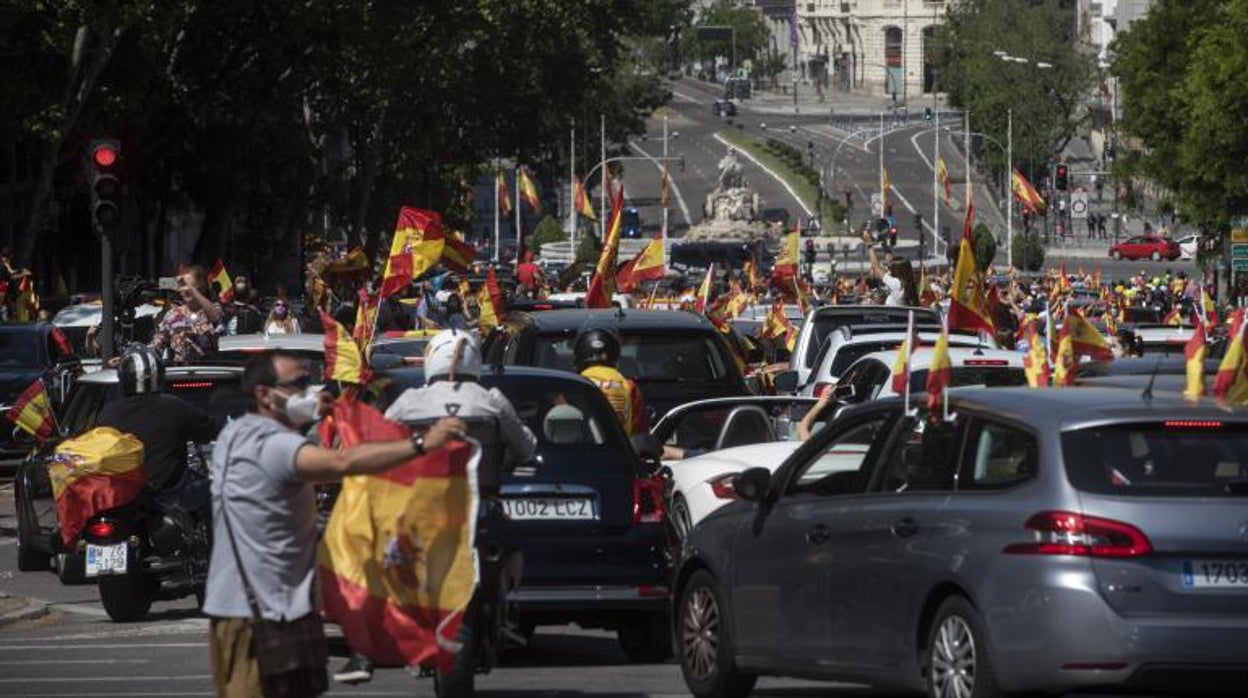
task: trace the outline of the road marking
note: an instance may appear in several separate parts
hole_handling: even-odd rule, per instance
[[[692,226],[691,217],[686,203],[682,195],[674,177],[672,177],[669,169],[668,177],[672,191],[676,198],[679,207],[687,225]],[[662,174],[664,168],[662,163],[635,143],[630,142],[629,146],[651,161]]]
[[[196,681],[213,680],[213,675],[203,675],[167,676],[124,676],[74,677],[4,678],[0,678],[0,684],[65,683],[105,682],[152,681]]]
[[[44,665],[85,664],[146,664],[151,662],[147,659],[78,659],[74,660],[62,659],[60,660],[33,660],[11,661],[0,661],[0,666],[21,666]]]
[[[813,216],[812,212],[801,199],[787,181],[753,157],[750,153],[730,143],[716,132],[714,138],[730,148],[741,154],[772,177],[784,187],[794,200],[803,210],[807,216]]]
[[[60,645],[6,645],[0,642],[0,650],[7,651],[43,651],[53,648],[58,650],[71,649],[93,650],[132,649],[177,648],[208,647],[208,642],[186,642],[182,643],[128,643],[124,644],[110,643],[105,645],[95,644]]]
[[[9,538],[0,540],[0,547],[15,544],[17,542],[16,538]]]

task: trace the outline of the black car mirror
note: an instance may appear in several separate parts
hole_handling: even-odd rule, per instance
[[[662,448],[650,433],[639,433],[630,437],[630,442],[634,451],[639,457],[647,468],[647,474],[654,474],[661,466]]]
[[[798,373],[794,370],[786,370],[776,374],[773,381],[773,385],[777,393],[792,393],[796,391],[798,387]]]
[[[760,467],[754,467],[739,473],[733,480],[735,493],[741,498],[750,501],[760,502],[765,500],[769,492],[771,475],[768,469]]]

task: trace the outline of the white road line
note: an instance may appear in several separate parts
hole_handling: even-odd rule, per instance
[[[736,146],[729,142],[716,132],[713,137],[726,146],[732,148],[755,164],[782,185],[791,196],[802,209],[808,217],[814,214],[796,193],[789,183],[773,171],[761,163],[745,150]]]
[[[674,89],[671,93],[675,96],[687,101],[695,103],[699,103],[701,100],[697,98],[688,95]]]
[[[11,538],[7,539],[0,540],[0,547],[14,544],[17,542],[16,538]]]
[[[27,678],[0,678],[0,684],[71,683],[97,682],[158,681],[196,681],[213,680],[213,675],[187,675],[185,676],[110,676],[88,677],[49,677]]]
[[[674,177],[671,177],[670,168],[668,177],[672,191],[675,196],[678,205],[685,220],[686,225],[691,226],[692,222],[688,207],[682,195]],[[663,169],[663,164],[656,158],[651,155],[635,143],[631,142],[628,145],[633,149],[652,162],[662,174]]]
[[[0,666],[22,666],[45,665],[86,664],[146,664],[151,662],[147,659],[81,659],[75,660],[61,659],[59,660],[32,660],[10,661],[0,661]]]
[[[88,644],[64,645],[9,645],[0,643],[0,652],[17,651],[45,651],[52,647],[58,650],[68,650],[72,649],[91,650],[138,649],[177,648],[208,647],[208,643],[206,642],[166,643]]]

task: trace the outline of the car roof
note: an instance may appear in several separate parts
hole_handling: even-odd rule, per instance
[[[1228,411],[1209,398],[1192,403],[1178,393],[1158,392],[1146,399],[1142,390],[1107,387],[1088,387],[1037,389],[1022,387],[1001,387],[988,390],[972,388],[950,390],[951,403],[1025,423],[1059,428],[1063,426],[1086,425],[1102,421],[1186,419],[1208,419],[1221,420],[1232,418],[1236,421],[1248,421],[1248,410]]]
[[[244,368],[236,366],[212,366],[197,365],[193,366],[170,366],[165,369],[165,381],[174,380],[205,379],[216,379],[236,377],[241,377]],[[77,379],[77,383],[92,384],[116,384],[118,380],[116,368],[103,368],[99,370],[84,374]]]
[[[595,387],[592,382],[580,375],[572,372],[553,369],[514,365],[499,366],[495,365],[485,365],[483,369],[482,377],[500,378],[505,377],[546,379],[553,382],[578,383],[591,387]],[[379,371],[383,375],[401,378],[405,376],[420,376],[423,384],[424,367],[415,366],[403,366]]]
[[[987,361],[997,361],[1004,360],[1008,361],[1010,367],[1023,367],[1022,354],[1013,351],[994,349],[983,349],[972,347],[949,346],[949,358],[954,364],[954,368],[959,367],[957,363],[968,360],[979,359]],[[935,353],[930,346],[924,345],[919,349],[910,356],[911,370],[929,368]],[[873,359],[882,362],[891,368],[897,359],[899,351],[895,350],[869,353],[856,361],[854,365],[865,360]]]
[[[573,332],[590,322],[611,326],[620,331],[662,329],[680,329],[715,330],[712,324],[701,315],[683,311],[630,309],[560,309],[531,313],[514,313],[525,322],[540,330]]]
[[[277,334],[269,335],[257,333],[258,334],[229,335],[220,337],[218,341],[218,351],[227,353],[232,352],[255,352],[280,349],[285,350],[324,353],[324,335],[319,333]]]
[[[930,308],[921,307],[856,304],[858,305],[828,305],[817,308],[812,311],[816,316],[857,315],[869,316],[874,315],[885,315],[906,318],[910,311],[929,316],[937,316],[936,311]]]
[[[904,340],[907,332],[903,329],[853,334],[841,333],[830,335],[826,342],[831,342],[833,337],[840,337],[840,347],[856,344],[885,340]],[[966,346],[971,345],[988,347],[987,342],[974,334],[952,331],[949,335],[950,346]],[[940,332],[931,328],[919,327],[915,329],[920,338],[934,339]]]

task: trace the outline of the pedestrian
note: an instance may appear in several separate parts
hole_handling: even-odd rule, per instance
[[[264,317],[260,311],[253,303],[255,292],[246,276],[240,275],[233,281],[233,292],[229,302],[223,309],[226,315],[226,334],[231,335],[253,334],[263,331],[265,324]]]
[[[316,499],[311,483],[338,480],[347,475],[379,473],[442,445],[463,434],[466,425],[457,418],[443,418],[421,436],[395,441],[368,443],[341,450],[328,450],[306,441],[302,433],[328,405],[328,393],[321,393],[299,356],[279,351],[258,354],[247,363],[241,385],[251,404],[248,414],[229,423],[218,436],[212,460],[213,545],[202,612],[210,618],[211,664],[218,697],[288,696],[302,698],[320,695],[327,687],[325,638],[312,596],[316,550]]]
[[[875,252],[869,232],[863,232],[862,240],[868,251],[872,277],[880,281],[886,294],[883,304],[894,306],[918,306],[918,294],[912,266],[908,260],[899,256],[891,257],[887,262],[887,266],[881,264]]]
[[[206,274],[202,266],[192,265],[177,276],[178,292],[180,300],[164,314],[153,336],[151,344],[167,365],[193,363],[215,352],[219,335],[224,331],[225,314],[220,304],[208,298],[209,288]]]
[[[264,331],[265,335],[284,334],[301,334],[301,328],[297,318],[291,313],[287,301],[283,298],[278,298],[271,309],[265,322]]]

